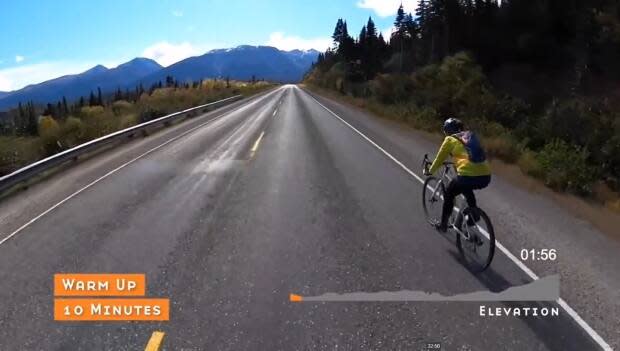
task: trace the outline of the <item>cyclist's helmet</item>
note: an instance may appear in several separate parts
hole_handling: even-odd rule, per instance
[[[452,118],[450,118],[446,119],[443,125],[443,130],[446,135],[452,135],[458,133],[462,131],[464,127],[463,124],[459,119],[450,117]]]

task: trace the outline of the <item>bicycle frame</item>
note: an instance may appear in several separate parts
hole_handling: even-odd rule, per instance
[[[430,189],[432,190],[432,196],[435,197],[440,186],[444,183],[444,178],[451,182],[452,178],[451,176],[450,178],[449,172],[451,168],[454,168],[454,164],[451,162],[444,162],[443,164],[443,168],[438,179],[439,179],[434,189]],[[425,169],[430,166],[431,162],[428,159],[428,155],[425,155],[424,158],[423,162]]]
[[[432,199],[436,196],[438,190],[445,180],[451,181],[453,178],[449,175],[450,169],[454,169],[454,162],[444,162],[443,167],[439,175],[437,183],[433,189],[432,187]],[[450,229],[454,230],[458,234],[462,236],[467,239],[469,239],[469,233],[464,233],[452,223],[450,225]],[[429,167],[431,163],[428,159],[428,155],[424,156],[423,164],[425,168]],[[455,205],[452,211],[456,211],[459,214],[461,214],[463,209],[459,208]],[[467,218],[462,219],[467,221]],[[441,196],[441,197],[443,201],[443,196]]]

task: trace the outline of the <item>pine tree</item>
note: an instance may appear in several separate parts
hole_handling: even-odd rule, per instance
[[[115,93],[114,97],[114,101],[122,100],[123,98],[123,94],[120,88],[121,87],[118,87],[116,92]]]
[[[175,85],[175,81],[173,77],[169,75],[167,75],[165,79],[166,83],[166,87],[171,87]]]
[[[396,18],[394,22],[394,26],[396,30],[397,33],[402,33],[404,29],[405,13],[404,9],[402,4],[401,4],[398,9]]]
[[[18,105],[19,118],[23,120],[23,119],[25,116],[23,107],[21,102],[19,102]]]
[[[96,89],[98,90],[97,99],[97,104],[101,106],[103,106],[103,102],[101,88],[99,87]]]
[[[334,31],[332,35],[333,45],[334,43],[334,48],[337,49],[340,44],[342,40],[344,23],[342,19],[343,18],[339,18],[335,27]]]
[[[97,100],[92,90],[91,90],[89,98],[89,106],[93,106],[97,105]]]
[[[38,122],[34,105],[33,101],[29,101],[27,107],[27,118],[24,132],[29,135],[37,135],[38,131]]]
[[[66,98],[64,95],[62,98],[62,105],[63,117],[65,117],[69,115],[69,109]]]
[[[370,16],[369,18],[366,27],[366,35],[369,41],[374,42],[374,41],[377,37],[377,33],[376,26],[374,22]]]

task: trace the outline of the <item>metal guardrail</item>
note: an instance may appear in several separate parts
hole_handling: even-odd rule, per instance
[[[167,124],[179,119],[189,117],[194,112],[204,113],[238,100],[242,99],[243,95],[237,95],[231,97],[177,112],[121,130],[87,142],[61,152],[26,166],[0,178],[0,193],[43,172],[70,160],[76,159],[79,156],[95,150],[128,136],[132,136],[136,133],[146,131],[147,128]]]

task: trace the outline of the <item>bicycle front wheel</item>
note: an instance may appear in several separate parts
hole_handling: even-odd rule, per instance
[[[439,223],[441,219],[442,210],[445,191],[444,185],[435,177],[428,177],[424,183],[422,198],[425,215],[428,222],[433,225]]]
[[[489,217],[484,211],[478,208],[467,208],[462,212],[468,214],[460,221],[458,230],[462,233],[457,233],[456,244],[463,260],[466,266],[473,272],[482,272],[488,268],[493,258],[495,247],[495,237],[494,230]]]

